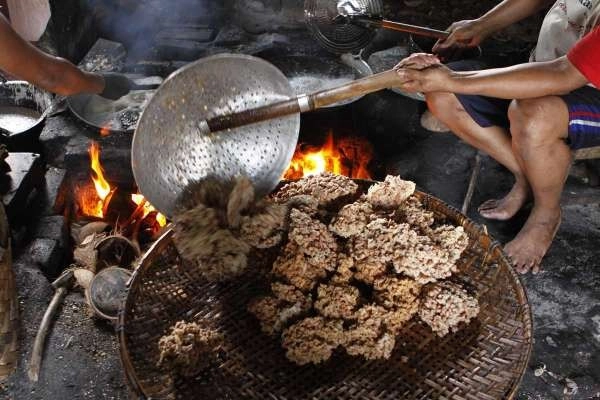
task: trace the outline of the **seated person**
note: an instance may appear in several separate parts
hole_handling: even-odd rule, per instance
[[[533,193],[534,206],[528,220],[516,237],[505,246],[505,251],[512,259],[518,271],[524,273],[531,270],[536,274],[539,270],[541,261],[551,244],[561,220],[560,197],[572,160],[571,150],[600,145],[600,90],[595,88],[600,86],[600,27],[596,27],[575,44],[567,55],[550,61],[523,64],[510,67],[476,71],[454,71],[440,63],[435,55],[417,54],[402,61],[396,68],[406,90],[430,94],[440,93],[487,96],[491,98],[506,99],[509,103],[508,120],[503,129],[510,129],[510,135],[496,142],[497,152],[491,152],[496,159],[506,165],[503,161],[510,158],[515,166],[511,171],[518,171],[523,189],[520,200],[507,211],[509,217],[523,205],[527,193]],[[470,140],[471,144],[485,151],[489,148],[476,140]],[[469,124],[475,124],[468,111],[455,119],[470,119]],[[509,155],[505,158],[497,157],[499,152]]]

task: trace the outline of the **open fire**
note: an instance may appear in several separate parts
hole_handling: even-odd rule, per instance
[[[324,172],[330,172],[338,175],[342,175],[357,179],[371,179],[371,175],[369,171],[369,164],[373,157],[373,148],[369,141],[364,138],[356,136],[348,136],[336,138],[331,130],[327,135],[326,139],[322,146],[317,146],[305,144],[299,144],[288,169],[285,173],[283,178],[288,180],[295,179],[299,179],[306,176],[318,174]]]
[[[103,168],[100,162],[100,145],[96,142],[92,142],[88,150],[90,158],[91,180],[93,184],[77,190],[77,201],[79,217],[84,218],[94,218],[105,219],[107,216],[107,211],[118,188],[111,186],[105,177]],[[131,206],[134,210],[127,219],[122,214],[120,219],[125,223],[143,220],[152,215],[158,228],[166,226],[167,222],[166,217],[160,213],[139,193],[133,193],[130,197]]]
[[[283,176],[284,179],[299,179],[306,176],[327,172],[359,179],[371,179],[369,164],[373,157],[373,147],[367,139],[356,136],[345,136],[337,139],[331,130],[322,145],[299,144],[288,169]],[[91,184],[76,189],[78,213],[79,218],[92,218],[103,219],[107,218],[107,211],[118,188],[107,181],[100,160],[100,145],[94,140],[88,150],[90,159],[91,177]],[[160,228],[166,226],[167,220],[165,216],[158,212],[140,193],[131,193],[130,198],[132,211],[128,210],[130,214],[127,218],[120,214],[121,223],[129,223],[150,218],[154,218],[153,224]]]

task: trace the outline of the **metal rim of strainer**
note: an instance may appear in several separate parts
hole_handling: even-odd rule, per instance
[[[268,194],[279,182],[293,155],[298,139],[300,124],[299,113],[208,135],[199,133],[199,122],[215,116],[244,110],[295,97],[294,92],[284,74],[269,62],[253,56],[238,54],[220,54],[201,59],[178,70],[162,83],[142,113],[132,141],[132,170],[139,190],[151,204],[168,217],[173,217],[180,196],[189,185],[209,176],[226,181],[243,174],[251,179],[255,186],[257,194]]]

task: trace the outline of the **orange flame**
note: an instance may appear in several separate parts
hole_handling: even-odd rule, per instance
[[[156,220],[161,228],[167,225],[167,220],[165,216],[157,211],[151,204],[147,202],[143,195],[139,194],[132,194],[131,197],[132,201],[138,206],[144,203],[143,207],[144,211],[142,218],[144,218],[152,212],[156,212]]]
[[[290,165],[284,175],[283,179],[298,179],[306,176],[318,174],[324,172],[329,172],[340,175],[344,175],[352,178],[367,179],[371,178],[368,165],[372,159],[373,151],[371,144],[365,138],[355,137],[344,137],[335,142],[333,133],[330,130],[323,146],[319,147],[298,145]]]
[[[110,128],[107,126],[105,126],[100,129],[99,133],[101,137],[105,137],[109,136],[111,132],[110,133]]]
[[[90,157],[91,177],[94,186],[95,192],[90,190],[82,190],[80,193],[80,206],[82,214],[86,216],[91,216],[100,218],[104,218],[105,211],[112,196],[113,190],[105,178],[103,170],[100,163],[100,147],[98,143],[93,141],[88,151]]]
[[[96,191],[100,199],[103,201],[107,198],[111,191],[111,187],[104,177],[104,171],[100,163],[99,157],[100,155],[100,147],[98,143],[93,141],[88,151],[90,155],[92,174],[92,180],[96,189]]]

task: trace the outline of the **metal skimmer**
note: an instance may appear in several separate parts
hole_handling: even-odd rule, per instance
[[[385,20],[382,15],[383,8],[381,0],[305,0],[305,19],[308,27],[318,41],[327,49],[336,53],[356,52],[362,50],[373,38],[377,29],[381,28],[441,39],[446,38],[450,33],[425,27]]]
[[[133,139],[132,152],[132,169],[140,191],[161,213],[172,216],[179,196],[189,184],[209,176],[226,180],[241,174],[247,176],[253,181],[258,192],[267,193],[274,189],[290,162],[298,140],[300,117],[298,113],[208,135],[200,133],[198,123],[216,116],[231,114],[288,99],[294,96],[294,92],[285,76],[275,67],[266,61],[243,55],[217,55],[200,60],[177,71],[166,80],[150,101],[142,114]]]
[[[379,19],[382,18],[383,9],[380,1],[376,0],[353,0],[349,1],[325,0],[306,0],[304,5],[305,9],[305,18],[308,28],[319,42],[327,49],[336,53],[352,53],[360,50],[367,46],[377,32],[373,29],[359,24],[343,23],[338,22],[340,15],[350,12]]]

